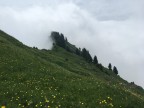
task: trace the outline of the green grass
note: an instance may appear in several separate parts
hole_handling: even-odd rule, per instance
[[[53,50],[40,50],[28,47],[1,31],[0,32],[0,106],[4,105],[8,108],[113,108],[144,108],[144,90],[140,88],[135,85],[131,85],[118,76],[117,76],[107,69],[105,67],[103,71],[98,69],[95,65],[87,63],[83,58],[76,55],[68,52],[61,48],[57,46],[54,47]]]

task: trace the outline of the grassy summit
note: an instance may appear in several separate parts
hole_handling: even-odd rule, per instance
[[[76,50],[74,46],[69,43],[65,46],[71,46],[70,49],[65,50],[65,49],[55,44],[52,50],[40,50],[36,48],[32,48],[24,45],[20,42],[7,34],[1,31],[0,32],[0,106],[4,108],[4,107],[9,108],[113,108],[144,108],[144,91],[141,87],[135,86],[137,85],[127,83],[127,82],[106,68],[103,67],[103,70],[102,70],[92,63],[87,62],[84,58],[75,54],[74,51]]]

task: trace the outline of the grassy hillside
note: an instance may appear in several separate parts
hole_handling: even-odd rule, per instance
[[[34,48],[27,47],[17,40],[11,37],[4,32],[0,31],[0,106],[6,106],[6,108],[113,108],[144,108],[144,90],[136,85],[128,83],[118,76],[117,76],[112,72],[105,68],[102,71],[93,64],[87,62],[81,57],[67,51],[60,47],[56,46],[51,50],[41,50]]]

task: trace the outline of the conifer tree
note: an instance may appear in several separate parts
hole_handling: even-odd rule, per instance
[[[80,51],[77,47],[76,49],[76,54],[79,55],[80,55]]]
[[[87,51],[84,47],[82,50],[82,57],[86,59],[86,61],[91,62],[92,62],[92,58],[89,52],[90,51]]]
[[[66,46],[64,36],[65,35],[61,34],[60,37],[59,43],[61,47],[65,48]]]
[[[82,50],[82,56],[83,58],[87,58],[87,51],[84,47]]]
[[[94,61],[93,59],[94,64],[98,64],[98,61],[97,56],[94,56]]]
[[[64,35],[63,34],[59,34],[59,32],[52,32],[51,35],[56,45],[57,45],[65,49],[66,49],[66,42],[64,38]]]
[[[68,41],[66,37],[65,39],[65,43],[68,43]]]
[[[109,70],[112,70],[112,66],[110,62],[108,66]]]
[[[87,56],[88,62],[92,63],[90,62],[92,62],[92,58],[88,50],[87,52]]]
[[[113,72],[117,75],[118,75],[118,71],[116,67],[114,65]]]

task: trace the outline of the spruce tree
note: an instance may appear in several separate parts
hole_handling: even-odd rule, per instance
[[[63,34],[59,34],[59,32],[52,32],[51,35],[56,45],[57,45],[65,49],[66,49],[66,43],[64,37],[64,35]]]
[[[108,66],[109,70],[112,70],[112,66],[110,62]]]
[[[86,59],[86,61],[91,62],[92,62],[92,58],[89,52],[90,51],[87,51],[84,47],[82,50],[82,57]]]
[[[66,37],[65,39],[65,43],[68,43],[68,41]]]
[[[87,51],[84,47],[82,50],[82,57],[86,59],[87,57]]]
[[[87,58],[88,62],[92,63],[90,62],[92,62],[92,58],[88,50],[87,53]]]
[[[93,59],[94,64],[98,64],[98,61],[97,56],[94,56],[94,61]]]
[[[60,46],[64,48],[66,47],[65,38],[64,40],[64,36],[65,35],[61,34],[59,40],[60,38],[59,42]]]
[[[80,51],[77,47],[76,50],[76,54],[80,56]]]
[[[118,71],[116,67],[114,65],[113,72],[117,75],[118,75]]]

